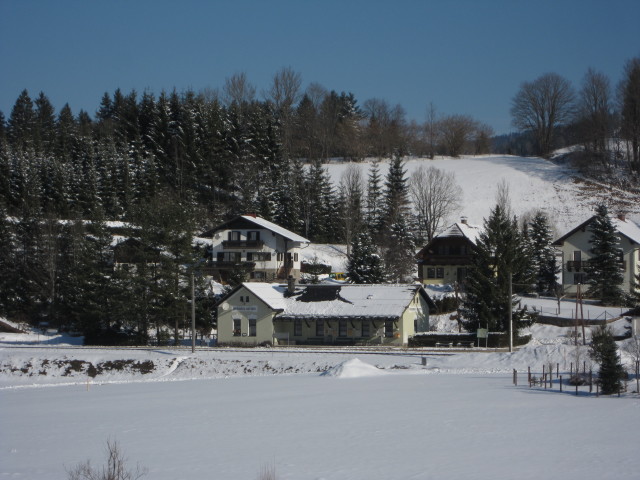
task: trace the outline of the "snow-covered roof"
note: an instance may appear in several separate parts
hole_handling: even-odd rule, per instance
[[[222,230],[241,220],[247,221],[257,226],[257,227],[271,231],[291,241],[303,243],[310,243],[310,240],[307,239],[276,224],[258,216],[250,215],[241,215],[202,234],[202,236],[210,236],[214,232]]]
[[[634,242],[640,244],[640,227],[636,224],[628,220],[624,220],[617,218],[613,220],[613,224],[618,232]]]
[[[421,285],[417,284],[394,284],[358,285],[354,284],[336,285],[317,285],[297,286],[293,295],[287,297],[287,289],[286,285],[248,282],[242,285],[273,309],[282,311],[277,316],[282,319],[301,318],[317,318],[360,317],[394,319],[399,318],[410,304],[417,292],[422,291],[423,295],[428,298]]]
[[[454,237],[464,237],[471,241],[474,245],[477,244],[477,241],[482,230],[482,227],[474,225],[469,224],[464,222],[457,222],[452,225],[445,231],[436,236],[435,238]]]
[[[248,215],[242,215],[241,217],[263,228],[267,229],[276,233],[288,239],[293,241],[305,243],[309,243],[311,241],[276,224],[260,217]]]
[[[629,220],[618,218],[611,218],[612,223],[618,233],[624,236],[634,243],[640,244],[640,226]],[[587,220],[563,235],[552,243],[555,245],[560,245],[569,237],[579,230],[583,229],[592,222],[595,216],[593,216]]]

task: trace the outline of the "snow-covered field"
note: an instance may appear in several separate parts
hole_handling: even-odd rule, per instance
[[[535,479],[544,478],[583,479],[601,478],[634,479],[640,477],[640,458],[637,454],[640,402],[633,382],[621,397],[597,397],[584,387],[577,398],[572,388],[559,393],[557,382],[550,391],[526,385],[526,367],[540,373],[542,365],[558,364],[563,372],[576,360],[568,328],[534,326],[532,343],[513,353],[478,350],[460,354],[441,350],[282,350],[270,349],[224,350],[200,349],[193,354],[187,349],[96,349],[15,344],[20,334],[0,334],[0,478],[31,479],[60,479],[77,463],[90,459],[95,466],[104,464],[106,440],[116,440],[131,462],[147,467],[149,479],[256,479],[261,470],[274,468],[278,479]],[[520,386],[512,386],[511,369],[519,369]],[[89,364],[99,372],[92,378]]]
[[[570,167],[539,158],[487,155],[462,158],[410,159],[405,162],[407,176],[422,166],[433,166],[446,172],[452,172],[463,191],[462,206],[456,217],[448,219],[446,227],[460,216],[467,216],[470,224],[481,225],[494,205],[498,186],[503,180],[509,187],[513,214],[521,216],[539,209],[545,211],[560,234],[564,233],[593,215],[595,205],[605,202],[615,214],[618,207],[622,207],[632,221],[640,224],[640,203],[637,197],[615,188],[582,181]],[[369,172],[371,161],[359,163],[335,162],[325,165],[336,186],[350,164],[360,168],[365,181]],[[390,162],[385,160],[380,163],[380,173],[384,179]]]

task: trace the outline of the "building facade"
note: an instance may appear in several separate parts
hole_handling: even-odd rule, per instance
[[[424,332],[429,330],[429,314],[435,307],[422,286],[417,284],[401,285],[313,285],[295,286],[292,281],[288,285],[251,282],[246,282],[235,289],[218,304],[218,342],[222,344],[254,345],[269,344],[340,344],[344,345],[367,344],[406,345],[409,338],[417,332]]]
[[[299,280],[301,264],[301,252],[310,242],[305,238],[264,219],[253,215],[242,215],[212,229],[201,235],[212,240],[208,248],[208,264],[212,275],[223,282],[235,271],[241,270],[250,280],[258,282],[269,282],[287,279],[290,275]]]
[[[481,230],[480,227],[468,224],[464,217],[460,222],[454,223],[444,232],[436,236],[423,248],[417,253],[419,281],[428,285],[464,284],[468,269],[472,263],[476,242]]]
[[[565,234],[552,244],[560,250],[562,258],[561,281],[564,293],[576,295],[579,284],[584,285],[588,282],[587,266],[591,256],[591,237],[590,224],[596,217],[592,217]],[[618,259],[624,278],[622,286],[624,291],[630,292],[640,268],[640,227],[622,216],[611,220],[618,234]]]

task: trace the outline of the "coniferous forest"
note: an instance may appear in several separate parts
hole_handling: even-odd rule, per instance
[[[150,328],[160,334],[166,326],[175,336],[187,313],[189,291],[185,266],[197,264],[204,252],[192,245],[192,238],[204,229],[240,214],[255,213],[316,242],[346,243],[368,222],[375,236],[383,225],[384,201],[394,203],[386,224],[395,223],[400,212],[407,211],[407,187],[400,156],[408,150],[407,127],[398,106],[394,111],[384,101],[375,101],[366,117],[352,94],[312,90],[297,99],[284,95],[258,102],[239,76],[225,91],[224,98],[191,91],[155,94],[117,91],[103,95],[94,117],[83,111],[74,114],[67,104],[57,113],[44,92],[33,99],[26,90],[19,95],[8,119],[0,117],[0,233],[2,239],[0,301],[1,313],[34,324],[43,322],[83,332],[88,341],[119,341],[106,337],[127,331],[131,341],[146,342]],[[362,178],[345,199],[345,189],[336,189],[321,162],[332,157],[357,160],[369,155],[388,156],[395,152],[396,176],[387,189],[377,171],[369,183],[368,214],[353,219],[352,211],[366,211]],[[146,257],[145,265],[132,271],[114,271],[110,266],[114,235],[135,239],[136,255]],[[212,297],[198,302],[200,320],[211,318]],[[208,297],[201,280],[197,278],[199,297]],[[211,323],[202,321],[203,332]]]

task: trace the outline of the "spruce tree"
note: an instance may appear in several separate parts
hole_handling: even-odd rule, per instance
[[[365,231],[356,235],[351,246],[351,253],[348,260],[347,271],[347,276],[352,283],[361,284],[374,284],[384,282],[384,277],[381,259],[370,235]]]
[[[559,270],[556,262],[556,258],[554,250],[552,246],[553,238],[551,229],[547,217],[543,212],[538,211],[529,225],[528,231],[531,248],[531,258],[535,274],[536,288],[538,293],[543,294],[553,294],[556,288],[557,282],[556,276]]]
[[[524,310],[514,310],[516,303],[513,299],[509,299],[509,282],[511,277],[513,292],[530,284],[532,279],[528,277],[529,268],[522,237],[518,228],[517,220],[508,218],[502,206],[498,204],[492,210],[489,217],[484,223],[484,229],[478,240],[472,266],[467,277],[467,289],[463,305],[464,326],[470,331],[482,328],[503,332],[508,330],[508,316],[510,307],[513,313],[514,332],[528,324],[529,320]]]
[[[586,266],[588,277],[587,282],[590,286],[586,294],[592,297],[600,299],[604,305],[620,304],[625,296],[621,287],[624,280],[620,260],[619,237],[605,205],[599,205],[596,209],[596,214],[590,225],[591,238],[589,242],[591,246],[589,260]]]
[[[625,376],[625,371],[622,365],[617,350],[617,346],[612,331],[606,326],[601,326],[592,333],[592,341],[590,349],[590,357],[600,365],[599,378],[602,394],[608,394],[619,393],[622,388],[622,382]]]
[[[381,178],[378,161],[374,161],[371,165],[369,173],[367,185],[366,208],[365,222],[370,233],[373,238],[377,238],[382,228],[382,195]]]
[[[33,103],[26,89],[21,92],[13,107],[11,114],[8,121],[7,131],[9,142],[16,151],[23,151],[33,146],[36,123],[34,108]]]

